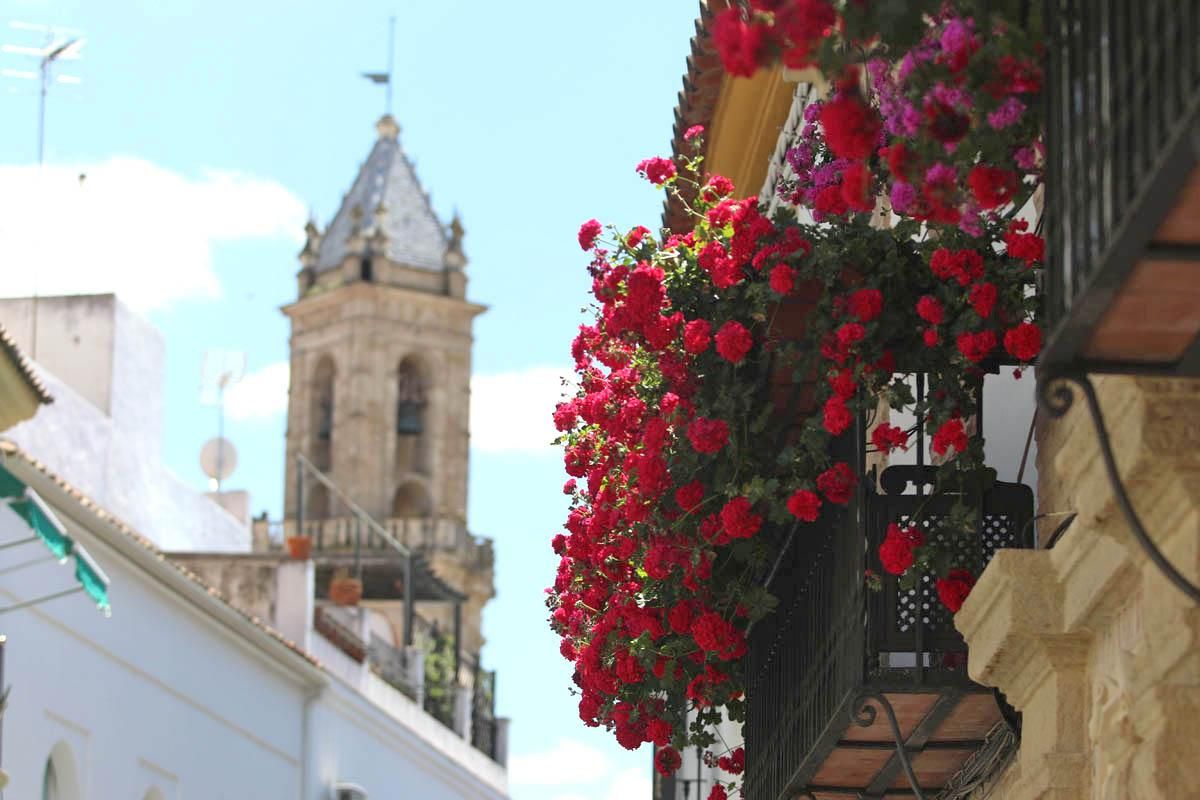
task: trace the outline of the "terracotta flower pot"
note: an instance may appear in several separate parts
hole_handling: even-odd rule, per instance
[[[342,606],[356,606],[361,599],[363,591],[363,585],[361,580],[349,577],[336,577],[331,580],[329,592],[330,599],[335,603]]]
[[[312,539],[308,536],[288,536],[285,541],[290,557],[296,560],[306,560],[310,558],[312,547]]]

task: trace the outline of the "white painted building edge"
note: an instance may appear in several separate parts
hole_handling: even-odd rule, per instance
[[[123,558],[170,597],[181,598],[202,625],[219,633],[236,648],[267,666],[309,698],[304,711],[326,721],[335,716],[343,722],[342,736],[352,735],[353,729],[368,726],[374,734],[411,754],[444,781],[455,786],[461,797],[497,800],[507,797],[507,771],[425,713],[423,709],[369,673],[364,684],[365,692],[347,683],[262,622],[253,620],[224,601],[217,593],[173,563],[134,532],[9,442],[0,447],[0,459],[6,468],[36,491],[71,524],[71,532],[102,559]],[[323,736],[319,729],[309,734],[300,758],[305,800],[326,800],[318,791],[337,776],[321,774],[312,749],[319,745]]]

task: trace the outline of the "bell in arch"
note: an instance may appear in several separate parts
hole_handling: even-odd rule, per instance
[[[424,425],[423,414],[426,403],[426,396],[424,383],[419,366],[413,360],[405,359],[398,369],[396,430],[397,434],[403,436],[414,436],[422,434]]]
[[[398,435],[419,435],[423,432],[422,411],[423,404],[409,400],[401,399],[398,404],[396,430]]]

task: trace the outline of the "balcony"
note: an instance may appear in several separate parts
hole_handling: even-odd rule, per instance
[[[1040,363],[1047,372],[1094,371],[1200,375],[1200,151],[1196,140],[1200,117],[1200,0],[1047,0],[1046,5],[1047,78],[1046,271],[1046,315],[1052,333]]]
[[[285,538],[300,535],[311,537],[313,554],[331,557],[353,555],[356,550],[361,554],[390,554],[395,558],[396,550],[379,529],[410,550],[426,554],[439,550],[452,551],[468,555],[474,565],[485,567],[492,565],[493,555],[491,540],[471,535],[461,521],[445,518],[390,518],[379,521],[378,529],[358,515],[348,515],[343,517],[315,520],[307,519],[300,523],[293,519],[274,521],[259,519],[253,520],[253,537],[256,549],[282,550]]]
[[[777,610],[752,628],[747,668],[746,777],[744,795],[748,800],[913,796],[886,712],[872,694],[888,700],[918,784],[930,796],[946,787],[974,754],[999,739],[1018,724],[1013,713],[992,690],[973,683],[966,674],[966,646],[928,579],[907,590],[883,571],[876,555],[888,524],[912,518],[919,508],[926,539],[950,540],[946,526],[953,505],[960,501],[975,509],[974,537],[957,554],[977,575],[998,547],[1032,547],[1033,494],[1028,486],[998,482],[981,497],[925,496],[937,469],[923,464],[919,448],[917,465],[887,467],[876,480],[863,480],[849,507],[794,536],[776,530],[783,553],[768,588],[780,600]],[[837,445],[863,475],[867,465],[862,422]],[[882,576],[882,590],[870,591],[863,577],[867,568]]]
[[[450,638],[439,633],[436,626],[423,625],[422,646],[399,648],[368,630],[367,619],[372,612],[364,608],[346,608],[324,603],[315,607],[312,619],[315,653],[327,667],[352,685],[359,686],[376,679],[415,703],[442,726],[468,741],[473,747],[495,761],[503,761],[505,748],[495,713],[495,672],[482,669],[478,658],[469,654],[455,654],[455,644]]]

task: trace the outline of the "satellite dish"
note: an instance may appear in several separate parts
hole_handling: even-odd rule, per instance
[[[237,465],[237,454],[236,449],[230,441],[222,437],[216,437],[203,444],[200,455],[200,464],[205,475],[217,483],[218,489],[220,482],[231,476]]]

